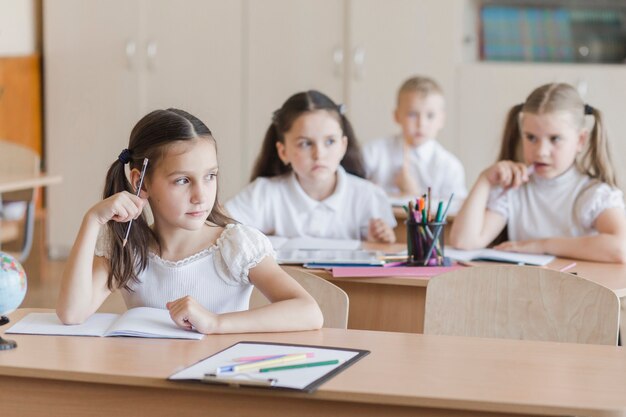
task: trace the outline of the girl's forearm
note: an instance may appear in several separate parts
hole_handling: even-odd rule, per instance
[[[485,176],[481,174],[471,190],[461,209],[455,218],[452,227],[450,237],[452,246],[465,249],[469,249],[473,246],[484,247],[490,242],[483,243],[482,233],[484,228],[485,216],[486,208],[491,187],[489,182]]]
[[[543,243],[544,248],[544,252],[561,257],[601,262],[620,263],[626,263],[626,240],[620,236],[605,233],[591,236],[575,237],[561,237],[545,239]]]
[[[277,302],[251,310],[221,314],[218,319],[218,328],[216,333],[238,333],[292,331],[312,330],[321,328],[323,324],[323,316],[317,304],[313,299],[302,298],[296,298]]]
[[[92,313],[91,309],[93,293],[93,271],[94,253],[97,237],[101,226],[87,214],[83,219],[78,235],[70,253],[67,263],[64,269],[60,292],[57,307],[57,314],[62,321],[67,324],[81,322]]]

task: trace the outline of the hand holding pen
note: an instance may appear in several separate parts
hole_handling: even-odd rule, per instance
[[[505,191],[509,189],[516,188],[529,181],[530,176],[534,170],[534,166],[527,166],[521,162],[508,161],[499,161],[488,168],[483,173],[491,186],[501,186]]]
[[[143,163],[142,170],[140,176],[139,183],[137,187],[135,197],[139,197],[148,163],[148,158],[144,158]],[[125,236],[123,240],[123,248],[126,245],[132,224],[133,220],[133,218],[131,218],[128,224],[128,225]]]

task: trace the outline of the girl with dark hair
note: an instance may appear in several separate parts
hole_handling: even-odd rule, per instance
[[[487,246],[506,226],[509,240],[495,247],[496,249],[532,253],[547,253],[562,257],[597,261],[626,263],[626,223],[623,194],[617,187],[602,116],[599,110],[584,103],[576,89],[567,84],[553,83],[535,89],[522,104],[514,106],[509,112],[504,131],[499,161],[482,172],[454,222],[451,233],[451,244],[459,248],[473,249]],[[593,122],[593,127],[589,133],[587,122]]]
[[[85,215],[65,269],[56,313],[65,324],[81,323],[97,310],[112,291],[120,289],[128,308],[143,306],[168,309],[173,320],[179,327],[204,333],[228,333],[305,330],[321,328],[323,318],[317,304],[305,290],[276,264],[271,245],[267,238],[254,229],[238,224],[225,215],[217,199],[217,181],[218,171],[216,142],[206,125],[189,113],[176,109],[153,111],[140,120],[131,132],[129,145],[111,166],[107,174],[103,200],[92,207]],[[273,304],[253,310],[247,310],[253,285],[259,289]],[[154,221],[150,226],[142,209],[150,207]],[[140,181],[142,164],[145,158],[149,160],[144,180]],[[128,177],[125,167],[129,164]]]
[[[351,125],[344,114],[343,107],[336,104],[327,96],[317,91],[311,90],[293,95],[274,114],[255,165],[250,184],[225,205],[228,211],[236,220],[257,228],[266,234],[290,237],[307,236],[311,237],[341,239],[358,239],[379,242],[395,242],[395,237],[392,227],[396,224],[391,207],[383,190],[364,179],[364,170],[360,151]]]

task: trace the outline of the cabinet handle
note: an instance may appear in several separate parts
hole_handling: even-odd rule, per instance
[[[344,53],[342,47],[335,47],[333,51],[332,57],[333,61],[333,73],[336,78],[341,78],[343,74],[343,69]]]
[[[125,49],[126,61],[126,65],[129,70],[132,70],[134,67],[136,52],[136,42],[132,40],[128,40],[126,43]]]
[[[365,65],[366,51],[363,46],[359,46],[354,49],[353,55],[354,71],[354,78],[357,80],[363,79],[365,74]]]
[[[146,47],[147,63],[148,69],[153,70],[155,69],[156,65],[156,57],[158,50],[158,46],[156,41],[152,40],[148,42]]]

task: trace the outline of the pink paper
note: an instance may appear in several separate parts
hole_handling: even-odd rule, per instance
[[[439,267],[435,266],[426,267],[412,266],[384,267],[336,267],[332,268],[333,277],[401,277],[431,277],[462,268],[464,267],[457,264],[453,266],[443,266]]]

